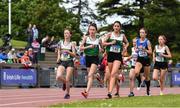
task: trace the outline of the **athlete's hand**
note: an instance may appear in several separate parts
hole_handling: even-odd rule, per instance
[[[102,48],[98,49],[101,51],[99,52],[104,52],[104,49]]]
[[[135,49],[136,54],[139,50],[138,48],[135,48]]]
[[[111,42],[111,46],[112,45],[116,44],[116,40],[114,40]]]
[[[60,59],[59,58],[56,62],[58,65],[60,63]]]
[[[90,45],[90,48],[95,48],[95,45]]]
[[[162,53],[160,53],[160,56],[164,57],[165,55]]]
[[[140,44],[139,49],[143,49],[143,46],[141,45]]]

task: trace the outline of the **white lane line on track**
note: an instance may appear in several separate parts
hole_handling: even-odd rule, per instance
[[[44,100],[34,101],[30,101],[26,102],[28,101],[21,102],[17,102],[4,104],[0,104],[0,107],[3,107],[13,105],[26,104],[33,103],[46,102],[56,101],[60,101],[60,99],[53,99],[51,100]]]
[[[44,95],[42,96],[36,96],[38,97],[34,96],[30,96],[20,97],[16,97],[6,98],[0,99],[0,100],[4,100],[2,101],[7,100],[8,101],[9,100],[13,100],[24,99],[28,99],[31,98],[29,99],[34,98],[32,99],[43,98],[43,97],[46,98],[56,97],[59,98],[60,97],[61,99],[61,95],[49,95],[51,96],[47,95],[46,96]],[[71,97],[81,97],[81,95],[79,94],[75,94],[77,95],[71,95]],[[91,96],[106,96],[102,94],[103,95],[92,95],[94,94],[90,95]],[[63,97],[62,98],[63,100]]]
[[[49,102],[54,102],[52,101],[56,102],[54,101],[61,102],[61,100],[65,100],[63,98],[61,99],[55,99],[47,100],[46,98],[46,100],[32,101],[16,102],[12,103],[0,104],[0,107],[4,107],[13,105],[27,104],[33,103],[31,104],[35,103],[39,103],[42,102],[46,103]],[[81,98],[77,99],[80,100],[81,100]],[[83,96],[82,99],[84,99]],[[75,96],[74,94],[73,96]],[[70,101],[72,101],[71,99]],[[78,94],[78,96],[79,96],[79,95]],[[90,99],[91,99],[91,98],[90,97]],[[99,97],[99,99],[100,99],[100,98]],[[51,103],[51,104],[52,104],[53,103]],[[23,105],[23,106],[24,106],[25,105]]]
[[[36,96],[38,97],[31,96],[18,98],[16,97],[9,98],[7,99],[8,98],[2,99],[3,101],[8,100],[6,101],[10,100],[14,100],[27,99],[32,99],[30,98],[34,99],[43,98],[48,98],[57,97],[57,98],[61,96],[56,96],[58,95],[54,96]],[[1,100],[1,99],[0,98],[0,100]]]
[[[28,96],[28,94],[14,95],[9,95],[7,96],[3,95],[5,96],[0,96],[0,98],[9,98],[16,97],[20,97],[33,96],[48,96],[53,94],[54,95],[61,95],[59,94],[52,93],[50,94],[45,93],[47,94],[35,94],[34,93],[30,94]]]

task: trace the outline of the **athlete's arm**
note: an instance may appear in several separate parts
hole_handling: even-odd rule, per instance
[[[126,58],[128,59],[125,61],[130,61],[128,60],[132,59],[132,55]]]
[[[90,45],[85,47],[84,45],[86,41],[87,37],[88,36],[84,36],[82,42],[80,46],[80,51],[90,48],[93,48],[94,46],[95,45]]]
[[[60,53],[61,55],[60,47],[58,48],[57,57],[57,64],[60,60]]]
[[[72,52],[70,51],[66,51],[71,55],[69,56],[75,57],[76,55],[75,47],[76,46],[72,45]]]
[[[155,64],[155,50],[154,48],[153,55],[153,61]]]
[[[107,33],[109,34],[106,34],[103,41],[102,40],[102,45],[105,46],[107,46],[112,45],[116,43],[116,41],[108,42],[106,41],[110,38],[111,34],[112,33]]]
[[[100,52],[104,52],[103,46],[102,43],[102,39],[100,39],[99,42],[99,46]]]
[[[148,43],[148,49],[146,49],[146,51],[150,56],[152,53],[152,49],[150,41],[148,41],[147,45]]]
[[[129,45],[129,43],[125,35],[123,35],[123,42],[125,42],[124,49],[126,51]]]
[[[161,55],[167,58],[171,58],[172,56],[170,51],[167,45],[165,48],[165,49],[167,53],[167,55],[165,54],[163,54]]]

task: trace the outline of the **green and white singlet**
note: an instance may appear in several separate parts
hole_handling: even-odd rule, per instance
[[[115,36],[113,32],[112,32],[110,37],[107,41],[107,42],[111,42],[115,40],[116,40],[116,43],[114,45],[110,45],[106,47],[107,52],[111,52],[118,53],[122,52],[123,46],[123,34],[119,34],[119,36]]]
[[[72,43],[70,42],[66,45],[64,45],[64,41],[60,41],[60,47],[62,52],[61,53],[60,60],[62,61],[66,61],[74,59],[72,58],[74,57],[70,56],[71,55],[66,52],[63,52],[63,50],[73,51],[72,50]]]
[[[158,44],[157,46],[156,44],[155,49],[155,60],[158,62],[167,62],[167,59],[164,57],[160,55],[162,54],[166,54],[166,47],[168,46],[165,46],[160,49]]]
[[[94,45],[96,47],[92,48],[89,48],[84,50],[85,55],[92,56],[98,56],[99,52],[99,40],[97,37],[96,40],[92,40],[90,36],[89,36],[86,38],[85,47],[90,45]]]

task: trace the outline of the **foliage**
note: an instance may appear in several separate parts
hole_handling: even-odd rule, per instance
[[[167,38],[168,42],[167,44],[170,46],[171,50],[173,50],[180,51],[179,47],[180,43],[180,36],[179,38],[180,32],[179,26],[180,20],[180,13],[179,15],[180,9],[180,2],[177,0],[137,0],[133,1],[127,0],[126,2],[123,0],[104,0],[104,1],[97,4],[99,12],[102,18],[102,20],[108,17],[116,14],[128,19],[133,17],[133,20],[128,20],[128,22],[127,23],[123,25],[127,35],[133,35],[130,39],[138,35],[138,29],[144,26],[149,30],[149,33],[148,38],[153,42],[153,46],[158,43],[157,42],[157,38],[160,34],[164,34]]]
[[[87,30],[86,27],[87,29],[90,22],[94,22],[98,20],[98,16],[95,13],[93,9],[90,4],[92,4],[90,3],[94,1],[89,2],[91,1],[88,0],[63,0],[64,2],[62,3],[62,7],[66,8],[66,10],[75,14],[78,16],[79,27],[84,34]]]
[[[20,0],[13,0],[12,3],[12,34],[14,39],[22,40],[26,40],[27,38],[26,33],[26,29],[29,23],[34,24],[36,24],[38,29],[39,29],[40,34],[40,38],[44,37],[47,33],[48,34],[62,38],[63,36],[63,31],[67,26],[71,28],[73,32],[74,33],[78,33],[74,39],[75,40],[79,40],[81,35],[81,33],[79,29],[78,20],[76,19],[78,19],[77,15],[74,14],[66,11],[65,8],[63,8],[59,7],[59,3],[63,1],[61,0]],[[1,22],[0,29],[0,35],[4,35],[8,30],[8,4],[6,0],[0,2],[0,12],[0,24]]]

